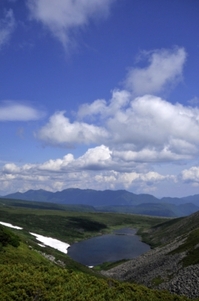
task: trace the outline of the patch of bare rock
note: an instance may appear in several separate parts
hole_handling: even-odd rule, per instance
[[[199,265],[195,265],[189,266],[185,268],[182,265],[181,260],[185,257],[185,253],[177,253],[173,255],[168,254],[175,249],[184,242],[184,240],[178,239],[167,245],[166,246],[154,249],[134,259],[130,260],[107,271],[100,272],[105,276],[116,279],[122,281],[128,281],[137,283],[142,284],[150,288],[153,288],[170,291],[171,293],[175,293],[181,295],[185,295],[190,298],[199,298]]]

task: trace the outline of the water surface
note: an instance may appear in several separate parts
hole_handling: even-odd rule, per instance
[[[136,257],[146,252],[150,249],[150,246],[140,241],[140,237],[136,235],[136,230],[127,228],[115,231],[111,234],[104,235],[96,237],[71,245],[67,252],[69,256],[76,261],[88,266],[94,266],[100,264],[104,262],[112,262],[124,259],[131,259]]]

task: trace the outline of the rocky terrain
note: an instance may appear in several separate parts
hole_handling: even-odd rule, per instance
[[[176,253],[172,255],[169,253],[176,249],[185,242],[186,238],[178,237],[173,241],[165,246],[156,248],[132,260],[126,262],[107,271],[102,271],[102,274],[108,277],[123,281],[133,282],[145,285],[148,287],[171,291],[169,292],[174,293],[181,295],[185,295],[190,298],[199,298],[199,264],[191,265],[183,267],[182,259],[187,255],[186,252]]]

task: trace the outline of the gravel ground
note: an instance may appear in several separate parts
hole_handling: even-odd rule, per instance
[[[151,288],[164,289],[168,290],[172,293],[176,293],[180,295],[185,295],[191,298],[195,298],[199,297],[199,265],[190,266],[183,268],[181,261],[185,255],[185,253],[180,253],[172,255],[168,254],[170,252],[175,249],[185,241],[179,239],[161,248],[157,248],[146,253],[134,259],[124,263],[111,269],[107,271],[102,271],[101,273],[106,276],[119,280],[124,281],[129,281],[139,283]]]

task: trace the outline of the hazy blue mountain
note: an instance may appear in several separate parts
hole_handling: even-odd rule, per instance
[[[165,203],[170,203],[178,205],[182,204],[191,203],[195,205],[199,206],[199,194],[196,195],[195,195],[179,198],[167,197],[161,198],[161,201]]]
[[[199,194],[196,195],[184,197],[182,199],[184,203],[192,203],[198,206],[199,206]]]
[[[151,195],[147,194],[143,194],[137,195],[127,191],[123,190],[111,191],[113,190],[98,191],[89,189],[83,190],[74,188],[70,188],[62,191],[56,192],[50,192],[43,190],[30,190],[26,192],[22,193],[17,192],[17,193],[10,194],[5,196],[7,198],[19,199],[26,200],[44,202],[49,202],[61,204],[84,204],[93,206],[114,205],[137,205],[144,202],[158,203],[160,200]]]
[[[32,201],[44,202],[48,202],[48,197],[49,199],[52,193],[53,192],[46,191],[41,189],[39,190],[29,190],[23,193],[19,192],[13,193],[5,196],[6,198],[15,199],[25,200]]]
[[[88,189],[83,190],[81,189],[71,188],[56,192],[51,192],[43,190],[29,190],[23,193],[19,192],[7,195],[3,198],[25,200],[30,201],[52,203],[66,205],[83,205],[92,206],[101,211],[119,212],[141,214],[146,214],[148,215],[176,217],[185,216],[195,212],[199,210],[199,195],[190,196],[181,198],[166,197],[159,199],[149,194],[136,194],[123,190],[119,190],[115,191],[111,190],[99,191]]]

